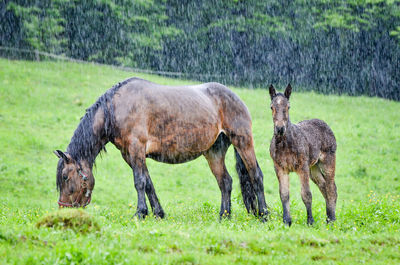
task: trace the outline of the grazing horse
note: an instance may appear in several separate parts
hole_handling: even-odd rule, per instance
[[[303,121],[297,124],[291,124],[289,117],[289,111],[290,105],[289,100],[292,89],[289,83],[284,93],[277,93],[275,89],[272,85],[268,88],[271,99],[271,107],[274,126],[274,134],[270,146],[270,155],[273,160],[275,171],[279,181],[279,188],[280,196],[283,208],[283,221],[290,226],[292,221],[290,216],[289,193],[289,172],[295,172],[299,175],[301,184],[301,196],[307,210],[307,223],[311,225],[314,222],[311,209],[312,201],[312,196],[309,185],[310,176],[314,183],[318,186],[325,199],[326,203],[327,223],[336,220],[335,213],[337,194],[336,187],[334,179],[335,175],[336,145],[335,137],[332,131],[324,121],[316,119],[308,120]]]
[[[132,168],[138,199],[136,216],[143,218],[149,214],[145,197],[146,193],[155,217],[164,218],[164,212],[160,204],[146,165],[146,158],[151,158],[157,161],[172,164],[187,162],[203,155],[206,159],[212,172],[216,178],[221,192],[221,202],[220,217],[231,216],[231,200],[232,180],[225,166],[225,155],[230,144],[234,145],[236,160],[236,167],[239,176],[244,203],[247,211],[265,218],[268,214],[264,196],[262,172],[258,165],[254,150],[251,119],[248,109],[238,96],[226,87],[217,83],[208,83],[190,86],[164,86],[137,78],[130,78],[114,86],[98,99],[86,112],[74,133],[66,152],[58,150],[54,151],[59,158],[57,170],[57,187],[60,192],[59,205],[67,207],[80,207],[89,204],[94,184],[92,169],[96,157],[108,142],[112,142],[120,151],[125,161]]]

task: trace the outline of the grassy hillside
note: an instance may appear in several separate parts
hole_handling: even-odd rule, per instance
[[[98,157],[95,172],[96,183],[91,204],[84,210],[94,217],[101,227],[101,231],[84,234],[49,228],[36,228],[35,223],[46,213],[56,211],[58,195],[55,185],[56,158],[52,151],[56,149],[65,150],[74,131],[86,109],[106,90],[119,81],[134,75],[163,84],[187,84],[192,82],[119,71],[110,67],[70,63],[11,61],[0,59],[0,255],[0,263],[101,264],[123,263],[132,264],[186,263],[191,264],[274,263],[302,264],[319,263],[356,263],[391,264],[400,262],[400,174],[398,168],[400,156],[400,103],[374,98],[359,97],[327,96],[311,93],[293,93],[291,101],[291,121],[296,122],[310,118],[324,119],[334,131],[338,142],[336,183],[338,187],[337,222],[330,226],[326,226],[324,200],[316,186],[312,183],[314,218],[316,222],[313,227],[306,226],[306,212],[300,196],[298,175],[291,174],[291,210],[294,224],[289,228],[282,224],[278,184],[269,155],[269,143],[272,136],[272,124],[267,90],[252,90],[232,88],[246,103],[252,115],[257,158],[264,173],[266,199],[272,214],[269,222],[263,223],[246,214],[241,198],[232,149],[227,154],[227,167],[233,178],[233,214],[230,220],[218,221],[220,194],[217,184],[204,158],[180,165],[166,165],[148,159],[148,167],[160,201],[167,215],[166,220],[157,220],[151,217],[142,222],[131,218],[136,208],[136,195],[131,171],[113,145],[107,145],[108,153]]]

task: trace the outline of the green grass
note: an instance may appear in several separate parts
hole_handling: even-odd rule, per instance
[[[61,209],[48,214],[47,214],[36,223],[36,227],[40,228],[41,227],[52,227],[58,229],[71,229],[78,232],[84,233],[94,231],[98,231],[99,227],[98,223],[93,219],[93,217],[86,212],[81,209]]]
[[[233,208],[232,219],[219,222],[220,192],[204,158],[180,165],[166,165],[148,159],[148,167],[159,198],[167,216],[165,220],[157,220],[151,216],[142,222],[132,218],[136,208],[136,195],[131,171],[113,145],[107,145],[108,153],[98,157],[95,172],[96,184],[91,203],[85,210],[100,227],[99,231],[80,233],[73,229],[37,228],[35,224],[46,214],[57,212],[58,194],[55,187],[56,156],[51,152],[56,149],[65,150],[74,131],[86,109],[106,90],[119,81],[134,75],[164,84],[187,84],[192,82],[120,71],[110,67],[60,62],[38,62],[0,60],[0,264],[77,264],[165,264],[226,264],[239,263],[306,264],[315,263],[348,264],[391,264],[400,263],[400,174],[398,169],[400,156],[400,103],[376,98],[319,95],[314,93],[293,93],[291,101],[291,121],[296,122],[310,118],[324,119],[334,131],[338,143],[336,181],[338,189],[337,221],[328,227],[325,223],[325,207],[323,198],[316,186],[312,183],[314,218],[316,222],[313,227],[306,226],[306,212],[300,196],[298,175],[291,174],[291,209],[293,224],[290,228],[284,226],[281,219],[281,207],[277,183],[269,153],[269,143],[272,136],[272,124],[267,90],[252,90],[232,88],[246,103],[252,114],[256,153],[263,173],[266,198],[272,215],[268,223],[262,223],[246,213],[241,198],[237,175],[234,168],[234,156],[231,147],[227,156],[227,167],[233,178],[232,204]]]

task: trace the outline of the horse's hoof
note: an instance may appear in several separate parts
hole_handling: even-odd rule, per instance
[[[284,219],[283,221],[285,225],[289,226],[289,228],[292,224],[292,220],[290,219]]]
[[[327,218],[326,221],[327,224],[331,224],[336,221],[336,218]]]
[[[164,211],[161,210],[161,211],[154,212],[154,216],[157,218],[162,219],[166,216],[165,215]]]
[[[314,224],[314,220],[315,219],[311,218],[307,220],[307,224],[310,226],[312,226]]]
[[[230,210],[221,210],[219,214],[220,218],[220,220],[225,219],[230,219],[231,215],[231,214]]]
[[[262,211],[259,215],[259,217],[262,223],[263,222],[267,222],[269,217],[269,212],[267,211],[263,212]]]
[[[137,211],[133,216],[132,218],[136,218],[135,217],[139,219],[140,220],[144,220],[148,214],[146,213],[148,212],[143,212]]]

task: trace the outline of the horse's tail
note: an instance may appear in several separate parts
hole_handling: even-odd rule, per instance
[[[249,214],[250,213],[251,213],[255,215],[257,214],[257,207],[255,190],[254,189],[250,179],[250,176],[246,168],[244,163],[237,150],[234,147],[235,152],[236,162],[236,169],[239,177],[242,195],[245,206]],[[259,166],[257,161],[257,166],[260,171],[261,171],[259,167]]]

